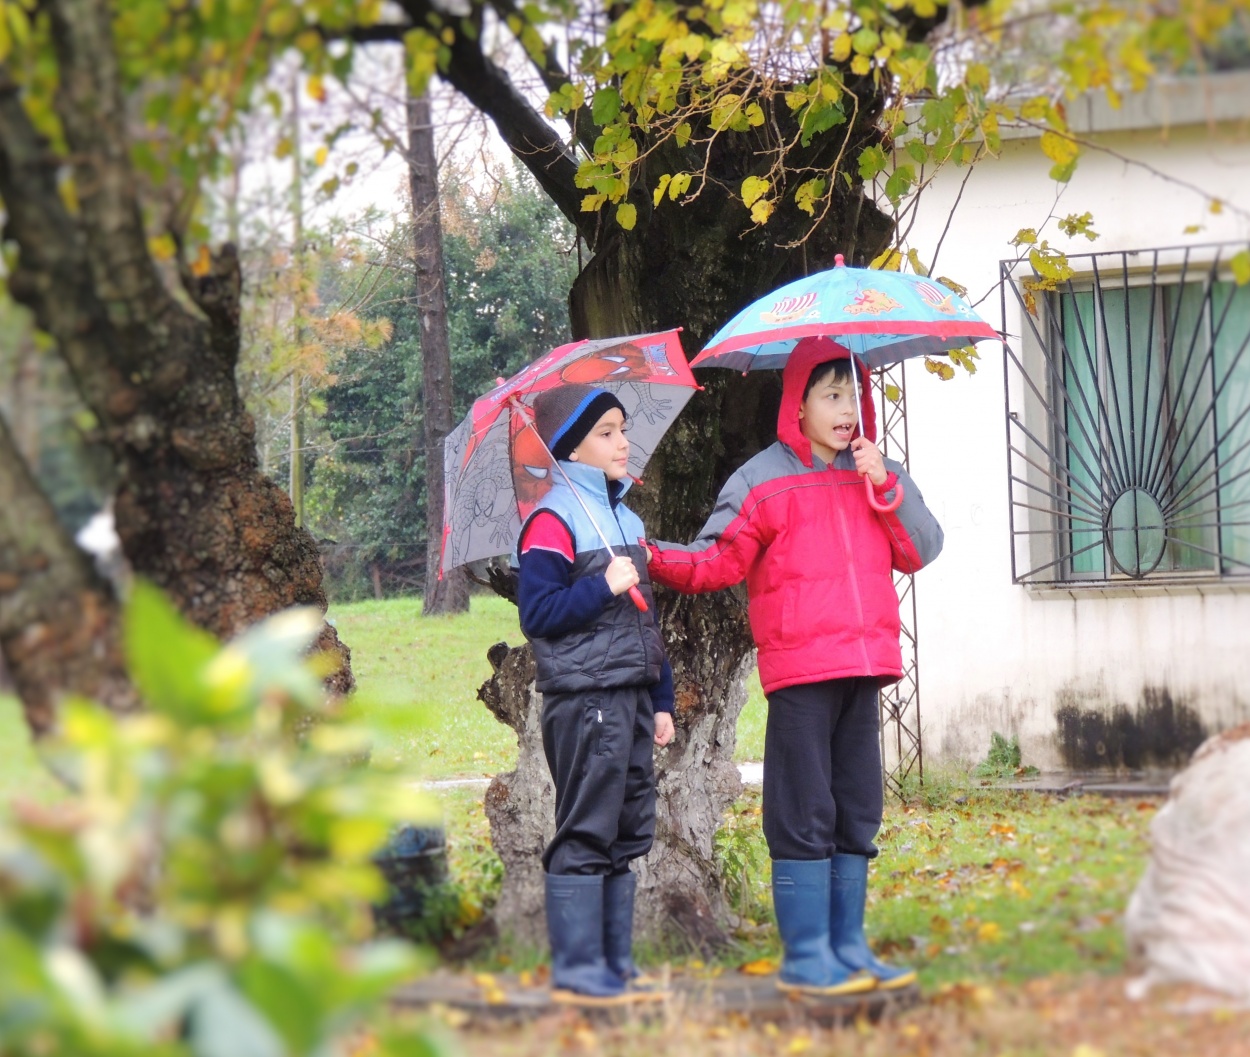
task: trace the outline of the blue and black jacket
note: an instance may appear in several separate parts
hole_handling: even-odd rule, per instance
[[[638,588],[649,605],[646,614],[637,609],[628,594],[613,596],[604,575],[611,558],[577,498],[560,475],[521,529],[517,548],[519,612],[522,630],[533,645],[537,669],[537,688],[543,692],[576,692],[609,687],[648,686],[655,711],[673,711],[673,681],[656,620],[641,520],[621,502],[630,482],[609,482],[602,470],[563,460],[561,465],[618,556],[632,557],[640,576]]]

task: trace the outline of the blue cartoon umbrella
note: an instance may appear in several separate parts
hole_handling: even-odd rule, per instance
[[[718,366],[744,371],[783,368],[795,344],[804,337],[828,336],[849,349],[853,359],[870,369],[881,369],[915,356],[941,355],[984,339],[1001,337],[958,294],[928,278],[906,273],[846,267],[840,253],[834,267],[791,282],[747,306],[719,331],[691,363],[691,367]],[[870,504],[881,510],[870,483],[865,478]],[[859,370],[852,370],[858,407]],[[895,508],[902,498],[900,488],[889,509]]]

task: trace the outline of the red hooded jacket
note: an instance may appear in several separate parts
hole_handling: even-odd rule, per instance
[[[658,541],[650,546],[651,581],[688,593],[717,590],[747,580],[750,624],[757,647],[760,677],[765,693],[793,685],[854,676],[876,676],[890,682],[902,676],[899,607],[891,571],[914,572],[938,556],[943,542],[942,530],[900,464],[886,459],[887,481],[875,489],[879,498],[889,501],[901,480],[904,500],[893,513],[879,513],[870,506],[850,450],[840,451],[829,466],[814,456],[798,417],[806,381],[815,365],[850,354],[826,337],[799,340],[783,371],[783,392],[777,428],[779,441],[750,460],[729,479],[698,539],[688,547]],[[866,369],[861,367],[861,424],[865,437],[875,440],[875,416]]]

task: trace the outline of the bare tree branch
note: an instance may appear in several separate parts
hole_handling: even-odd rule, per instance
[[[508,147],[532,173],[544,191],[577,229],[589,238],[595,230],[595,216],[581,212],[582,192],[574,185],[578,162],[557,132],[516,88],[507,73],[482,52],[480,32],[474,40],[464,33],[457,33],[450,47],[451,57],[446,71],[441,73],[442,78],[491,119]],[[425,25],[434,8],[425,0],[397,0],[414,25]]]

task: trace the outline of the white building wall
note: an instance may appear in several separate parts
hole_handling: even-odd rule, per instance
[[[1075,707],[1086,725],[1113,718],[1148,741],[1171,736],[1158,725],[1168,698],[1209,732],[1250,720],[1250,585],[1038,592],[1012,583],[1002,350],[982,342],[978,374],[942,382],[915,363],[906,368],[911,471],[946,530],[946,549],[937,563],[917,577],[922,730],[927,763],[984,758],[992,731],[1020,737],[1025,762],[1047,769],[1080,768],[1073,741],[1060,739],[1058,710]],[[1138,103],[1134,112],[1092,114],[1095,129],[1131,125],[1162,115],[1172,127],[1098,133],[1098,142],[1114,153],[1088,151],[1057,204],[1047,162],[1031,139],[1006,142],[1000,159],[978,166],[968,182],[933,271],[964,284],[984,317],[1019,341],[1023,325],[1011,294],[1002,320],[998,261],[1017,255],[1009,241],[1022,227],[1041,227],[1047,216],[1092,211],[1099,240],[1066,239],[1052,220],[1041,235],[1074,255],[1250,239],[1250,126],[1245,119],[1206,124],[1207,116],[1250,111],[1250,78],[1235,74],[1221,85],[1195,81]],[[932,259],[965,172],[951,169],[927,191],[909,240],[926,262]],[[1211,213],[1206,199],[1193,187],[1228,203],[1219,214]]]

